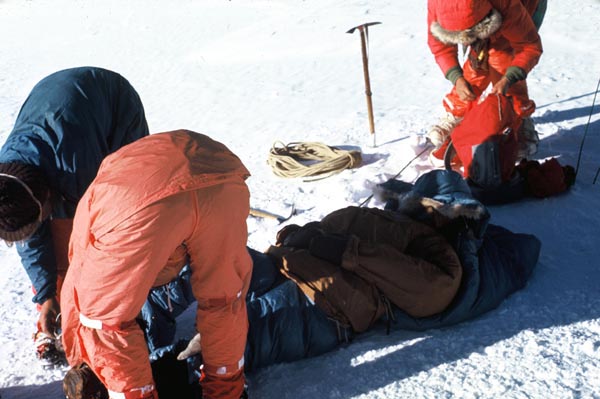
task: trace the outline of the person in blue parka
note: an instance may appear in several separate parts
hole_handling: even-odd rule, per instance
[[[0,237],[8,243],[15,243],[23,265],[31,281],[34,293],[33,300],[39,308],[38,331],[34,337],[39,358],[52,363],[56,360],[57,317],[60,313],[57,296],[68,265],[67,250],[75,210],[78,202],[95,176],[103,158],[121,147],[149,134],[143,106],[138,93],[126,79],[117,73],[97,67],[79,67],[59,71],[47,76],[35,85],[21,108],[13,129],[0,150]]]

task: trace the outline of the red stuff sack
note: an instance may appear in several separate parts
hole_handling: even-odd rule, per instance
[[[513,173],[517,159],[518,140],[517,133],[521,124],[521,120],[514,111],[509,98],[505,96],[491,94],[482,101],[473,105],[459,125],[455,128],[451,134],[452,145],[456,154],[463,166],[463,176],[483,188],[494,188],[509,180]]]

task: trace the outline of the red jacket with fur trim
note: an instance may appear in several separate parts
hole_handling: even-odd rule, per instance
[[[514,52],[514,58],[510,66],[516,66],[528,73],[537,63],[542,53],[542,44],[536,28],[531,18],[531,14],[535,11],[539,0],[488,0],[492,7],[500,13],[502,20],[500,28],[490,36],[490,47],[503,51]],[[443,73],[446,74],[451,68],[460,66],[458,59],[458,44],[445,44],[433,35],[431,31],[432,24],[438,21],[438,7],[448,0],[428,0],[428,45]]]

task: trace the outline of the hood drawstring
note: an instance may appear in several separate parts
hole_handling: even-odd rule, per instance
[[[394,315],[392,305],[388,298],[385,295],[381,294],[381,298],[385,308],[386,324],[386,335],[389,335],[391,330],[391,326],[392,322],[396,323],[396,319]]]
[[[474,70],[484,71],[488,71],[488,59],[489,39],[478,39],[470,45],[470,51],[468,55],[468,59],[471,66]]]
[[[349,343],[350,341],[350,337],[348,333],[349,326],[344,325],[334,318],[329,317],[327,318],[336,324],[337,333],[339,342],[344,343]]]
[[[172,305],[170,287],[171,283],[170,283],[164,288],[166,288],[167,300],[167,304],[168,308],[171,313],[175,310],[174,309]]]

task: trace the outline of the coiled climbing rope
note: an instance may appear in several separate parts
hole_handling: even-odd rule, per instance
[[[272,147],[267,162],[277,176],[286,178],[309,177],[319,177],[311,180],[316,180],[328,177],[338,173],[346,169],[354,168],[360,166],[362,162],[362,157],[360,151],[354,150],[348,151],[333,147],[317,142],[294,142],[286,145],[277,140]]]

